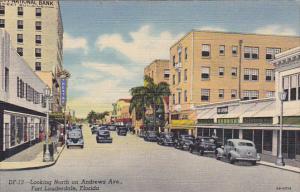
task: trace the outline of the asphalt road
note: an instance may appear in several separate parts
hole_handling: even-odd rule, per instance
[[[66,147],[56,165],[44,169],[25,171],[20,171],[0,172],[1,184],[0,192],[10,192],[19,191],[23,192],[32,191],[72,191],[135,192],[197,192],[202,191],[207,192],[211,191],[216,192],[222,191],[227,192],[245,192],[250,191],[257,192],[280,191],[300,191],[300,174],[263,166],[261,165],[254,166],[244,165],[232,165],[226,162],[218,161],[212,158],[201,156],[169,147],[160,146],[155,143],[150,143],[146,142],[134,135],[118,136],[113,133],[113,144],[96,144],[95,135],[91,135],[90,129],[87,126],[83,128],[84,133],[85,145],[84,149],[75,148],[67,149]]]

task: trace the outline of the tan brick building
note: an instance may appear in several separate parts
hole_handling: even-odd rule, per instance
[[[275,89],[275,82],[274,67],[268,62],[273,59],[275,54],[299,46],[300,42],[300,37],[267,35],[248,34],[206,31],[190,31],[170,48],[170,85],[171,89],[170,104],[171,119],[188,119],[197,120],[196,116],[194,112],[194,107],[199,105],[220,102],[237,99],[247,100],[250,99],[259,99],[269,97],[274,97]]]
[[[53,0],[41,1],[37,0],[25,1],[16,1],[0,0],[0,28],[3,28],[10,34],[12,45],[18,53],[32,69],[52,90],[53,95],[55,95],[54,103],[52,108],[54,112],[61,111],[60,100],[60,82],[59,75],[63,70],[63,25],[61,15],[59,0]]]
[[[154,83],[159,84],[157,83],[164,82],[169,83],[170,69],[169,64],[169,60],[164,60],[159,59],[155,60],[147,66],[144,69],[144,75],[147,75],[154,79]]]

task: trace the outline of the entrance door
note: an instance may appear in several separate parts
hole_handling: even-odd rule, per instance
[[[256,146],[257,151],[258,153],[262,153],[262,130],[254,130],[254,142]]]

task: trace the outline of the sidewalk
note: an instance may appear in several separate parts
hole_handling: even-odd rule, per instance
[[[54,161],[50,162],[43,162],[43,146],[44,142],[41,142],[9,158],[1,162],[0,163],[0,171],[10,171],[21,170],[36,169],[48,167],[54,165],[57,161],[64,148],[64,145],[60,147],[57,147],[57,153],[54,154]]]

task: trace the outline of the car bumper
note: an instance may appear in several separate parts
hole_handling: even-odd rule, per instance
[[[100,143],[112,143],[112,139],[97,139],[97,142]]]
[[[67,143],[67,146],[84,146],[84,143]]]
[[[235,160],[242,161],[260,161],[261,159],[259,157],[255,158],[248,158],[238,157],[234,159],[237,159]]]

